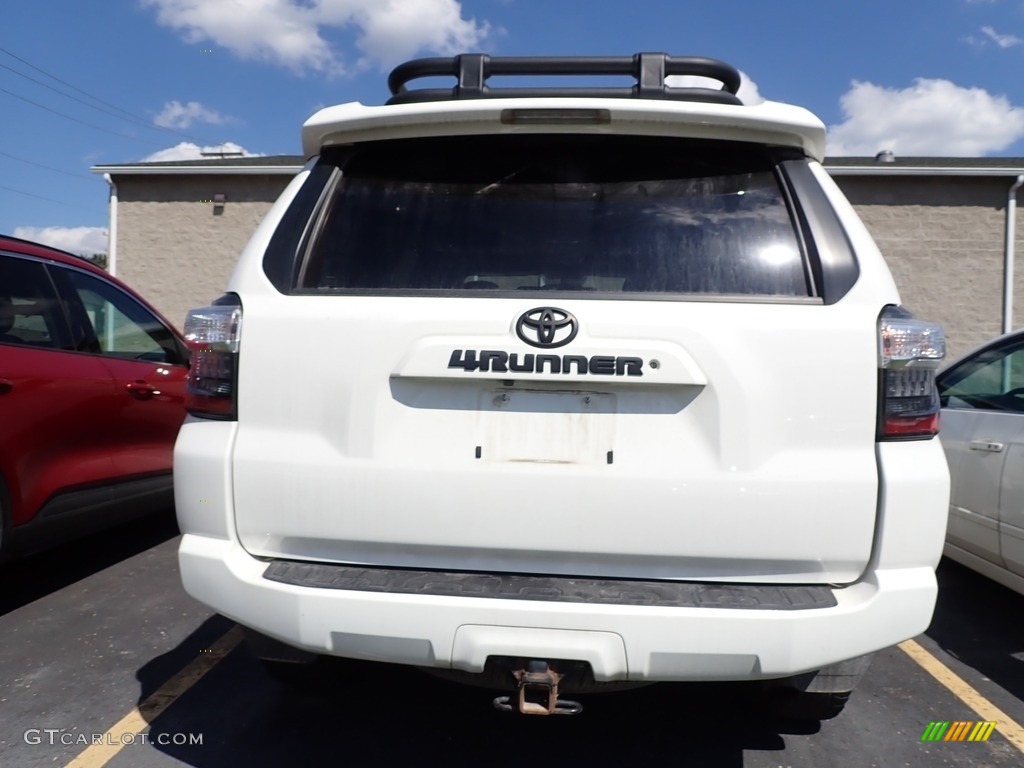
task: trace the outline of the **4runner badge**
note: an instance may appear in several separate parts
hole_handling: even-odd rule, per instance
[[[447,368],[470,372],[499,373],[568,374],[643,377],[643,360],[638,357],[603,355],[598,356],[521,353],[496,350],[455,349],[451,354]],[[517,319],[516,330],[519,339],[532,346],[548,349],[564,346],[574,339],[578,330],[578,321],[570,312],[553,307],[540,307],[525,312]]]
[[[578,331],[578,322],[572,314],[562,309],[551,307],[539,307],[523,313],[516,322],[516,333],[521,340],[534,347],[553,348],[564,346],[574,339]]]

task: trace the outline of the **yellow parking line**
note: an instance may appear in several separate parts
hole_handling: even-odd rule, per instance
[[[1024,753],[1024,728],[992,703],[914,640],[907,640],[898,646],[914,660],[914,661],[974,711],[983,720],[996,722],[995,733],[999,734]]]
[[[65,768],[100,768],[108,763],[135,735],[139,734],[175,701],[196,683],[241,642],[243,635],[240,627],[236,625],[212,645],[210,649],[204,652],[103,734],[100,743],[91,744],[75,757]]]

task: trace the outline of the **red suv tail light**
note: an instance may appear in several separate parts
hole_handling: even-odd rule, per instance
[[[186,407],[190,414],[211,419],[232,420],[237,419],[237,372],[242,310],[237,296],[228,294],[218,299],[212,306],[190,310],[185,321],[184,334],[190,350],[190,369],[186,391]]]
[[[877,440],[929,439],[938,433],[940,405],[935,381],[937,369],[945,355],[945,336],[940,325],[915,319],[911,313],[901,307],[889,306],[884,309],[879,319],[879,409]]]

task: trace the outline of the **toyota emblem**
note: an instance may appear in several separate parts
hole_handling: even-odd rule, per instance
[[[578,322],[572,314],[562,309],[551,307],[539,307],[523,313],[516,322],[516,333],[521,340],[534,347],[553,348],[564,346],[574,339],[578,331]]]

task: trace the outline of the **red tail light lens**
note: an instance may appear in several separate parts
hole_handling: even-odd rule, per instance
[[[242,309],[235,295],[220,298],[213,306],[191,310],[186,318],[184,334],[190,350],[190,369],[186,393],[186,407],[190,414],[210,419],[233,420],[237,418],[237,375]]]
[[[928,439],[938,433],[940,405],[936,385],[936,370],[945,356],[945,340],[942,328],[936,324],[915,319],[911,313],[901,307],[890,306],[883,311],[879,319],[879,413],[877,435],[879,440]]]

